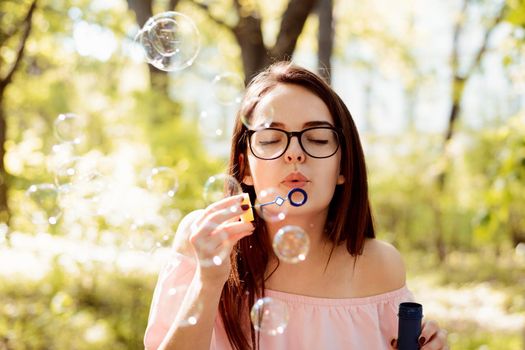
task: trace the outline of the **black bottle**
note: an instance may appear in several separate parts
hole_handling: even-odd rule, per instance
[[[419,345],[418,340],[421,333],[421,323],[423,315],[422,305],[417,303],[409,302],[404,302],[399,305],[398,322],[398,350],[416,350],[420,348]]]

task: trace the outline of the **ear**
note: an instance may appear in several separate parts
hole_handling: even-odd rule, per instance
[[[242,180],[242,183],[249,186],[253,186],[253,179],[251,175],[250,174],[250,170],[248,164],[245,164],[245,159],[244,154],[240,154],[239,157],[239,163],[241,170],[242,168],[244,172],[244,176]]]
[[[345,179],[344,175],[340,174],[339,173],[336,184],[339,185],[343,184],[345,183]]]

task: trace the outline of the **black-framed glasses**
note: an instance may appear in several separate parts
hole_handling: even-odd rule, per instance
[[[338,129],[328,126],[319,126],[305,129],[301,131],[294,131],[290,132],[276,128],[267,128],[256,130],[247,130],[248,142],[252,154],[256,157],[265,160],[270,160],[277,159],[285,153],[289,146],[292,137],[296,136],[303,151],[312,158],[326,158],[330,157],[336,153],[340,145]]]

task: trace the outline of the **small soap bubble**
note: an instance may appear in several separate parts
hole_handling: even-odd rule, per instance
[[[178,181],[178,177],[175,171],[168,167],[157,167],[152,169],[149,175],[146,180],[147,188],[154,193],[167,196],[171,198],[175,195],[178,189],[179,185]]]
[[[57,139],[64,143],[79,144],[83,141],[84,130],[86,126],[84,119],[73,113],[66,113],[64,114],[60,114],[56,119],[54,123],[54,129]]]
[[[207,206],[208,205],[213,203],[230,196],[237,195],[242,193],[242,188],[239,182],[232,176],[225,174],[217,174],[208,178],[204,186],[203,194],[203,198]]]
[[[220,74],[215,77],[212,82],[213,89],[213,93],[217,101],[222,104],[229,105],[233,104],[237,104],[241,102],[245,86],[242,78],[237,74],[228,72],[226,73]]]
[[[135,220],[130,226],[130,231],[126,233],[127,244],[127,248],[143,252],[150,254],[154,254],[156,250],[166,245],[167,241],[164,241],[161,237],[167,233],[169,229],[164,222],[146,223],[141,220]]]
[[[244,105],[248,106],[247,113],[243,113],[240,117],[243,124],[250,130],[256,130],[270,127],[274,119],[274,111],[273,107],[264,103],[262,98],[258,97],[252,97],[245,102]],[[251,106],[255,106],[255,109],[249,107]]]
[[[200,34],[192,19],[184,14],[172,11],[168,11],[149,18],[135,38],[135,42],[139,44],[143,49],[146,61],[161,70],[168,71],[178,71],[190,66],[196,58],[200,50]]]
[[[25,195],[29,200],[26,208],[27,212],[30,217],[33,224],[38,225],[46,225],[48,224],[55,225],[62,213],[59,203],[59,190],[52,184],[40,184],[38,185],[32,185],[26,190]]]
[[[261,332],[274,336],[278,335],[283,333],[288,323],[289,315],[286,304],[276,299],[269,297],[265,297],[257,300],[251,308],[250,317],[255,330]]]
[[[300,227],[292,225],[288,225],[281,228],[274,237],[272,246],[277,257],[282,261],[288,263],[297,263],[305,260],[309,250],[310,244],[309,237],[304,230]]]
[[[78,163],[79,163],[80,159],[79,157],[73,157],[66,159],[59,164],[55,170],[55,183],[57,187],[66,186],[72,185],[78,179],[80,171]]]
[[[189,284],[180,286],[168,289],[166,303],[163,307],[168,311],[171,311],[175,313],[179,310],[185,296],[190,290]],[[202,302],[197,300],[193,305],[189,313],[186,314],[183,318],[179,320],[178,326],[182,327],[186,327],[196,325],[201,315],[203,308]]]
[[[257,195],[256,201],[254,206],[259,216],[264,220],[270,222],[276,222],[281,221],[285,219],[289,209],[289,203],[285,200],[286,196],[279,193],[276,189],[272,188],[268,188],[260,191]]]
[[[204,136],[209,139],[219,139],[224,138],[226,134],[225,131],[228,126],[227,120],[227,116],[225,112],[220,106],[216,105],[208,105],[205,109],[201,111],[198,122],[199,128],[200,133]]]

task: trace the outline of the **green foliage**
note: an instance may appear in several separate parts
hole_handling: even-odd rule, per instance
[[[400,246],[406,247],[411,246],[433,250],[433,240],[437,225],[441,225],[446,243],[450,250],[458,249],[469,250],[490,244],[497,250],[504,246],[514,245],[525,240],[525,206],[523,202],[525,195],[525,131],[522,116],[509,119],[502,127],[459,133],[447,150],[449,157],[448,161],[441,160],[439,149],[434,146],[440,142],[439,135],[434,138],[413,134],[405,134],[397,138],[372,140],[378,148],[385,146],[395,161],[387,160],[380,154],[369,156],[371,196],[380,235]],[[444,191],[438,191],[436,177],[445,167],[449,171]]]
[[[142,339],[147,321],[149,304],[151,300],[154,277],[140,273],[126,274],[104,266],[77,263],[77,266],[65,266],[59,262],[60,258],[56,257],[48,273],[40,280],[32,281],[1,277],[0,292],[3,301],[0,310],[0,348],[17,350],[26,349],[134,349],[143,348]],[[72,267],[77,272],[71,273]]]
[[[515,117],[497,129],[485,130],[475,136],[475,143],[467,156],[467,160],[472,171],[477,184],[486,190],[481,191],[480,205],[477,209],[474,234],[477,241],[481,243],[495,243],[499,245],[510,240],[514,245],[525,239],[525,204],[523,200],[525,196],[525,128],[522,117]]]

